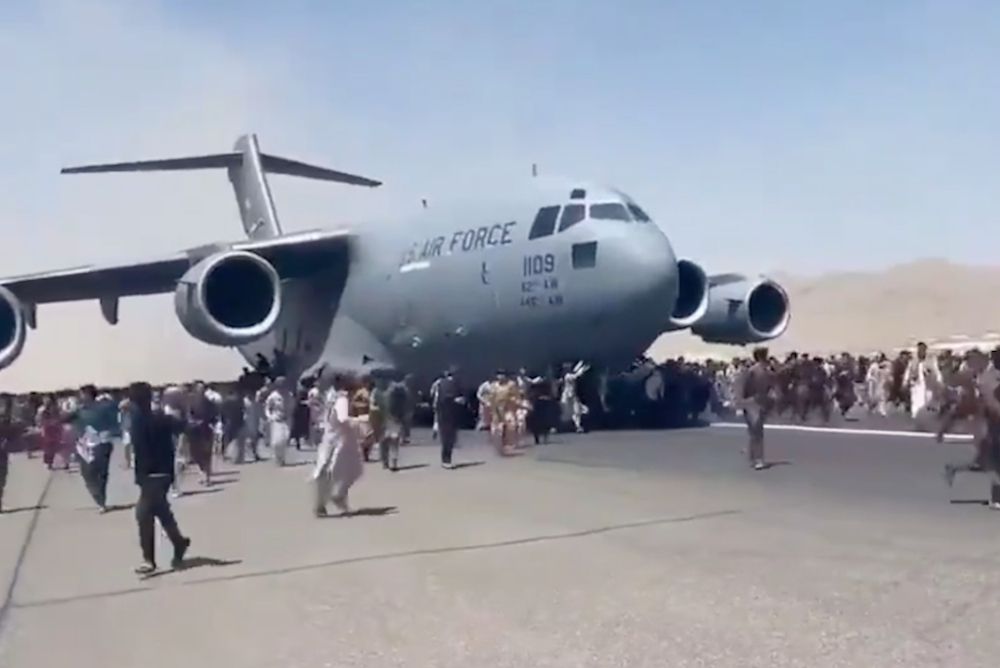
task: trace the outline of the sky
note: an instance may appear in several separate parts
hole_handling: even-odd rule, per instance
[[[978,242],[1000,216],[1000,200],[993,195],[1000,172],[1000,3],[983,0],[841,0],[825,3],[790,0],[615,0],[442,0],[357,2],[234,0],[5,0],[0,6],[0,77],[5,103],[0,106],[0,275],[147,256],[241,235],[235,204],[223,172],[59,177],[59,167],[79,163],[224,152],[243,131],[257,132],[264,150],[382,179],[386,186],[372,190],[272,177],[272,188],[285,231],[386,220],[426,199],[467,198],[538,171],[609,183],[631,194],[667,230],[678,256],[694,258],[710,271],[819,273],[836,270],[872,270],[930,255],[978,265],[995,263],[992,246]],[[106,383],[230,376],[240,369],[238,355],[190,340],[176,322],[168,296],[124,301],[116,328],[103,323],[96,303],[42,307],[21,360],[0,374],[0,390],[60,386],[95,380]]]

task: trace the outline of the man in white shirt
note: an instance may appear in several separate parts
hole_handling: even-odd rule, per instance
[[[261,437],[261,430],[262,408],[263,399],[259,396],[262,390],[255,392],[249,391],[243,396],[244,408],[243,440],[251,456],[255,462],[260,461],[258,447]]]
[[[285,378],[281,377],[275,380],[265,401],[264,408],[264,414],[268,427],[268,440],[273,452],[274,461],[277,466],[284,466],[286,462],[287,450],[291,433],[291,413],[290,396]]]
[[[928,355],[928,346],[921,341],[917,346],[916,358],[911,360],[904,374],[903,385],[909,388],[911,400],[910,404],[912,417],[916,418],[920,412],[932,402],[935,393],[939,392],[943,384],[942,374],[935,359]]]

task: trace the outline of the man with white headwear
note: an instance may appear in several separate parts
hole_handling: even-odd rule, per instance
[[[891,379],[891,371],[889,363],[884,354],[880,354],[870,364],[866,373],[866,392],[869,398],[868,406],[870,411],[874,411],[883,416],[888,414],[888,392]]]
[[[491,431],[491,422],[492,412],[490,406],[490,394],[492,387],[492,380],[485,380],[477,387],[476,397],[478,404],[478,419],[476,429],[479,430]]]
[[[329,378],[325,372],[319,382],[325,391],[321,394],[327,398],[322,413],[322,437],[317,453],[317,460],[311,477],[314,482],[315,495],[313,512],[318,517],[326,517],[328,504],[331,500],[340,512],[349,512],[348,494],[351,487],[362,476],[364,464],[356,419],[350,415],[349,387],[356,384],[343,377]]]
[[[118,408],[119,420],[122,436],[122,441],[126,468],[131,469],[133,464],[133,450],[131,440],[131,405],[127,397],[119,402]]]
[[[434,440],[438,439],[440,430],[439,419],[436,408],[442,378],[438,377],[431,384],[429,391],[430,404],[432,408],[432,414],[433,418],[431,435]]]
[[[264,404],[264,414],[267,425],[267,431],[269,444],[272,450],[274,461],[277,466],[282,466],[286,464],[287,451],[291,434],[291,397],[286,379],[280,376],[274,382]]]
[[[921,342],[917,346],[916,357],[911,360],[904,373],[903,382],[904,386],[909,388],[911,400],[911,414],[914,419],[930,404],[934,397],[934,393],[940,390],[943,385],[943,377],[934,357],[928,355],[927,343]]]
[[[584,430],[581,418],[587,413],[587,409],[580,399],[577,386],[578,379],[588,370],[589,366],[581,362],[564,374],[561,397],[561,403],[564,422],[571,420],[577,433],[582,433]]]

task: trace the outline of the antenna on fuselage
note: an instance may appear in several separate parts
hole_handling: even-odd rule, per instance
[[[537,164],[533,162],[532,167],[532,177],[537,177],[538,173]]]
[[[422,204],[422,206],[425,210],[428,206],[428,204],[427,199],[423,199],[421,200]]]

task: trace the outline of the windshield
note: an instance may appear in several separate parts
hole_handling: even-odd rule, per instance
[[[647,214],[637,205],[633,203],[629,203],[627,206],[629,211],[634,219],[640,222],[651,222],[651,220]]]
[[[615,202],[592,204],[589,209],[589,218],[597,220],[618,220],[628,222],[633,222],[626,208],[622,203]]]
[[[584,205],[580,204],[569,204],[564,207],[559,225],[559,232],[562,232],[576,224],[583,221],[586,216],[586,210]]]

